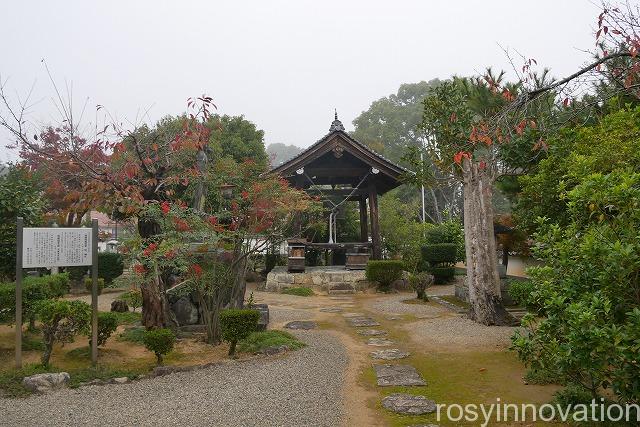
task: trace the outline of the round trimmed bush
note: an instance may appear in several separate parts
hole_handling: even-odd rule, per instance
[[[403,262],[399,260],[371,260],[368,261],[365,273],[368,281],[378,283],[379,289],[384,292],[388,292],[393,282],[402,278]]]
[[[167,354],[173,350],[175,344],[176,338],[175,334],[169,328],[161,328],[145,331],[143,339],[143,343],[148,350],[154,353],[157,359],[157,364],[162,366],[163,360],[163,356]]]
[[[102,252],[98,254],[98,276],[104,280],[106,286],[110,286],[114,279],[122,275],[124,268],[123,256],[119,253],[115,252]]]
[[[260,315],[260,311],[249,309],[228,309],[220,311],[220,326],[222,335],[222,339],[230,343],[229,355],[232,356],[235,354],[236,345],[238,341],[247,338],[252,332],[256,331]]]
[[[108,312],[98,312],[98,346],[103,346],[109,338],[116,330],[118,326],[118,317],[114,313]],[[89,346],[91,346],[91,334],[89,330]]]

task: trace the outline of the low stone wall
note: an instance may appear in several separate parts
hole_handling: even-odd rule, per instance
[[[294,287],[309,287],[323,292],[336,291],[356,291],[363,290],[369,287],[369,283],[366,279],[364,270],[347,270],[340,266],[322,267],[307,267],[305,272],[297,273],[288,273],[286,266],[277,266],[267,275],[266,288],[267,291],[280,292],[284,289]]]

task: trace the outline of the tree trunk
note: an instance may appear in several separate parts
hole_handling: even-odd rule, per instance
[[[488,170],[480,168],[478,163],[474,163],[468,159],[464,159],[463,168],[464,192],[464,227],[466,251],[467,281],[469,291],[470,307],[469,315],[472,320],[487,325],[505,325],[514,323],[513,317],[507,312],[502,303],[499,274],[497,268],[497,254],[494,236],[492,198],[492,181]]]
[[[162,279],[159,276],[157,271],[154,271],[154,278],[146,283],[140,285],[143,300],[142,307],[142,325],[148,329],[157,328],[161,328],[166,326],[166,319],[167,305],[166,296],[164,292]],[[143,218],[139,218],[138,223],[138,232],[142,239],[147,239],[161,232],[160,225],[155,221]]]

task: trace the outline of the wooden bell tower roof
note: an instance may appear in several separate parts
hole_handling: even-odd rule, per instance
[[[412,172],[388,160],[348,135],[342,123],[336,113],[328,134],[299,154],[280,165],[272,169],[272,173],[278,174],[298,187],[307,188],[311,185],[350,185],[354,187],[365,177],[368,183],[375,186],[378,194],[382,194],[402,184],[400,176]],[[300,179],[301,174],[305,174],[305,179]]]

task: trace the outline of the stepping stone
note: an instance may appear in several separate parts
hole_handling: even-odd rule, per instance
[[[360,330],[357,332],[359,335],[366,336],[375,336],[386,335],[387,333],[386,331],[374,329],[363,329],[365,330]]]
[[[369,338],[368,342],[367,340],[367,345],[374,346],[388,346],[394,343],[390,340],[385,338]]]
[[[395,360],[405,358],[411,354],[409,352],[405,352],[398,349],[385,349],[371,352],[370,356],[375,359],[390,360]]]
[[[386,319],[392,321],[396,320],[400,320],[402,318],[398,316],[388,316],[390,317],[386,317]]]
[[[435,412],[436,410],[436,403],[432,400],[428,399],[424,396],[419,396],[400,393],[393,393],[386,397],[382,401],[382,406],[389,410],[400,414],[419,415]]]
[[[374,365],[374,369],[376,374],[378,386],[424,386],[427,384],[414,367],[407,365],[399,365],[383,364],[381,365]]]
[[[299,330],[308,330],[316,328],[316,323],[312,321],[293,321],[288,323],[283,327],[290,329]]]
[[[354,318],[365,317],[365,314],[363,313],[347,312],[349,313],[345,313],[342,315],[346,318]]]
[[[347,319],[347,320],[351,326],[358,327],[367,327],[380,326],[380,324],[374,320],[370,318],[364,317],[358,317],[354,318],[351,318]]]
[[[337,307],[327,307],[326,308],[322,308],[318,311],[322,312],[333,313],[338,313],[343,311],[343,308]]]
[[[329,299],[334,300],[342,301],[346,301],[353,302],[353,297],[349,296],[330,296]]]

